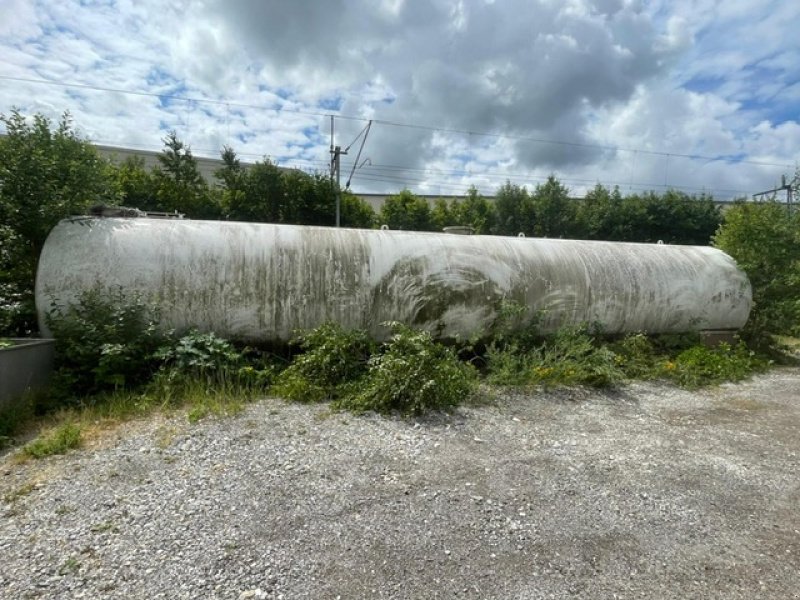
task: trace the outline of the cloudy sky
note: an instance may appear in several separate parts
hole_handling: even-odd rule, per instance
[[[346,148],[372,119],[369,136],[351,187],[355,191],[397,191],[405,187],[419,193],[460,194],[472,184],[488,195],[506,180],[532,186],[554,173],[578,195],[596,183],[619,186],[623,192],[673,187],[727,198],[774,187],[782,174],[793,175],[800,158],[800,3],[796,0],[317,0],[172,0],[0,0],[0,113],[15,107],[56,117],[68,109],[82,135],[102,144],[159,150],[165,132],[174,129],[197,155],[216,156],[227,143],[247,162],[267,157],[283,165],[325,171],[329,162],[330,114],[335,114],[336,142]],[[343,183],[360,146],[356,142],[343,162]]]

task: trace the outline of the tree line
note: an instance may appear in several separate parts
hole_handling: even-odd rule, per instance
[[[551,175],[545,183],[537,185],[530,191],[525,187],[508,182],[500,186],[492,200],[483,197],[473,186],[462,199],[437,199],[431,207],[426,199],[405,190],[386,199],[378,218],[391,229],[440,231],[447,226],[468,226],[477,234],[516,235],[521,233],[527,236],[635,242],[656,242],[660,240],[666,243],[706,245],[722,222],[722,213],[710,195],[691,196],[677,190],[669,190],[663,193],[650,192],[623,196],[618,188],[610,189],[598,184],[581,199],[571,197],[568,189]]]

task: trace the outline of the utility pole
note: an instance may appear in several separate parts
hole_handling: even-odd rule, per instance
[[[341,146],[338,145],[334,146],[334,115],[331,115],[331,139],[330,146],[331,162],[330,164],[332,188],[334,185],[334,176],[335,178],[335,187],[334,191],[335,197],[335,227],[340,227],[341,200],[340,181],[340,161],[341,155],[347,155],[347,150],[342,151]]]
[[[361,138],[361,144],[357,155],[345,187],[348,191],[354,172],[368,162],[371,163],[367,158],[359,167],[359,161],[369,133],[373,120],[369,120],[367,124],[356,137],[343,151],[339,145],[334,145],[334,115],[331,115],[331,140],[330,144],[331,164],[330,163],[331,182],[332,188],[334,184],[333,181],[335,176],[336,214],[336,227],[340,227],[340,211],[341,199],[340,176],[340,161],[342,155],[347,155],[351,147]]]
[[[773,195],[780,191],[786,191],[786,198],[787,210],[791,213],[793,205],[793,187],[792,183],[787,183],[785,175],[782,174],[781,185],[775,188],[754,194],[753,195],[754,200],[758,197],[770,195]]]

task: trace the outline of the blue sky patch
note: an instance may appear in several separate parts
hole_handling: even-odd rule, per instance
[[[318,102],[318,107],[325,110],[336,111],[340,111],[342,107],[344,100],[341,96],[337,96],[332,98],[324,98]]]
[[[726,80],[720,76],[718,77],[695,77],[684,83],[682,87],[690,91],[703,94],[706,93],[712,93],[718,89]]]

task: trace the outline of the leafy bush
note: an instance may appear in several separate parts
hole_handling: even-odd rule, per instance
[[[617,366],[627,379],[647,379],[660,376],[658,364],[659,356],[653,340],[644,333],[634,333],[626,336],[622,339],[609,345],[609,349],[615,354],[614,360]]]
[[[763,341],[764,334],[783,334],[800,332],[800,212],[791,214],[784,205],[773,202],[758,203],[741,203],[731,208],[725,215],[725,222],[714,237],[714,244],[732,256],[749,277],[752,286],[754,305],[748,322],[743,332],[744,338],[754,341]]]
[[[297,336],[292,343],[301,349],[302,353],[295,357],[291,365],[278,375],[273,391],[277,394],[294,401],[315,402],[338,397],[346,385],[358,380],[366,373],[368,359],[375,347],[364,330],[347,331],[337,324],[328,323]]]
[[[50,230],[62,218],[81,213],[92,204],[102,199],[109,189],[105,171],[105,162],[98,157],[96,149],[88,142],[78,137],[66,112],[56,125],[44,116],[38,115],[28,118],[15,109],[9,115],[0,115],[0,119],[6,135],[0,137],[0,260],[0,334],[29,335],[37,330],[34,296],[34,284],[39,253]]]
[[[683,387],[694,388],[709,385],[713,385],[729,381],[738,381],[746,378],[757,372],[765,369],[769,363],[748,348],[743,341],[733,346],[724,342],[713,348],[702,346],[694,346],[678,354],[674,361],[668,361],[664,364],[663,373]]]
[[[191,413],[195,418],[202,414],[226,412],[230,406],[238,406],[243,401],[252,399],[267,389],[272,382],[275,372],[271,365],[260,364],[256,361],[248,362],[243,351],[239,351],[233,344],[211,332],[207,333],[192,330],[179,339],[163,346],[154,354],[162,366],[147,389],[148,396],[157,400],[159,404],[174,406],[189,404],[193,406]]]
[[[436,227],[432,221],[430,206],[425,199],[412,193],[408,189],[404,189],[400,193],[388,196],[383,203],[377,220],[382,224],[386,224],[391,230],[424,231],[432,231]]]
[[[137,295],[126,296],[121,289],[107,290],[96,288],[82,293],[75,304],[64,307],[53,305],[46,319],[56,341],[56,371],[52,387],[57,397],[66,398],[95,393],[103,390],[131,387],[147,383],[159,364],[153,353],[163,345],[166,338],[158,329],[154,311]]]
[[[31,268],[30,259],[25,253],[25,244],[21,237],[8,226],[0,224],[0,335],[19,335],[28,333],[34,321],[35,310],[32,289],[29,283],[29,277]]]
[[[434,341],[429,332],[413,330],[402,324],[392,323],[393,334],[382,352],[369,359],[369,372],[359,393],[351,395],[342,395],[336,403],[337,406],[361,412],[371,410],[383,413],[397,411],[406,415],[423,413],[429,410],[438,410],[458,405],[474,392],[477,381],[477,373],[471,365],[460,362],[452,350]]]
[[[504,300],[497,311],[497,316],[489,332],[489,341],[486,351],[486,358],[488,366],[489,381],[496,384],[522,386],[528,383],[527,365],[530,351],[541,343],[542,337],[538,331],[539,317],[535,318],[530,324],[526,324],[528,307],[514,301]]]
[[[488,347],[488,380],[494,384],[523,386],[534,384],[557,385],[573,385],[578,384],[602,387],[613,385],[625,379],[670,379],[685,387],[692,388],[740,380],[766,368],[770,363],[766,358],[749,349],[742,340],[733,347],[723,343],[711,349],[703,344],[699,333],[665,334],[650,337],[642,333],[631,334],[614,342],[603,341],[598,334],[590,331],[584,326],[563,328],[534,347],[522,351],[514,344],[503,347],[493,344]]]
[[[618,382],[623,378],[623,372],[618,368],[615,355],[608,347],[598,344],[597,339],[584,327],[565,327],[556,332],[545,344],[529,354],[529,383],[560,384],[581,384],[596,387],[606,387]]]
[[[527,353],[520,352],[515,348],[502,348],[494,344],[489,344],[486,354],[487,370],[487,380],[492,384],[508,386],[523,386],[530,383],[528,370],[529,358]]]
[[[567,385],[582,384],[597,387],[610,386],[625,377],[617,362],[617,356],[608,348],[598,342],[597,335],[589,332],[588,327],[564,327],[538,345],[523,350],[514,344],[506,347],[490,346],[488,353],[489,381],[502,385],[557,384]]]
[[[539,328],[544,311],[529,317],[529,306],[512,300],[503,300],[497,310],[497,315],[488,333],[491,339],[491,344],[497,348],[500,348],[523,352],[533,347],[543,339]]]
[[[241,353],[237,351],[231,343],[213,333],[201,333],[194,328],[175,342],[163,346],[153,355],[163,363],[163,367],[187,374],[200,375],[206,375],[213,372],[229,371],[238,367],[244,361]]]

